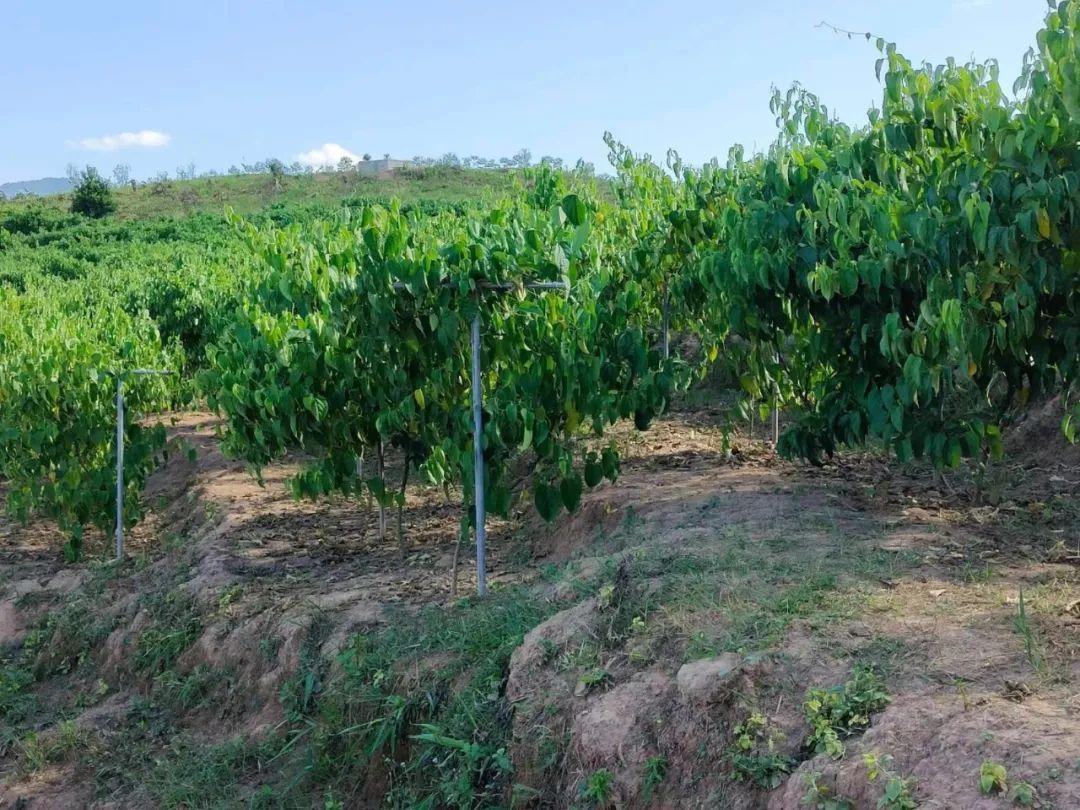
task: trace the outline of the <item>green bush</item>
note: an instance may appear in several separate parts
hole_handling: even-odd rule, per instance
[[[101,177],[96,168],[88,167],[82,174],[79,182],[75,188],[73,194],[71,209],[73,213],[81,214],[96,219],[101,218],[115,211],[116,204],[108,181]]]

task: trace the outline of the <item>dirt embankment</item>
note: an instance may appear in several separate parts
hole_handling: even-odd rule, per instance
[[[473,776],[476,791],[492,787],[521,806],[716,807],[875,807],[891,778],[925,808],[995,807],[1031,794],[1034,806],[1080,807],[1080,455],[1043,427],[1055,417],[1052,403],[1013,432],[1011,461],[934,480],[925,469],[902,469],[872,454],[847,456],[821,471],[778,462],[767,446],[736,437],[730,447],[708,411],[673,415],[645,434],[621,433],[623,478],[587,495],[580,511],[549,528],[521,518],[496,524],[492,532],[493,582],[544,620],[520,637],[499,686],[512,776]],[[122,566],[60,567],[54,529],[0,524],[0,642],[8,651],[9,673],[30,672],[30,684],[1,681],[3,802],[40,807],[196,806],[191,794],[148,769],[148,761],[241,737],[253,745],[327,722],[325,710],[297,710],[342,673],[338,653],[360,633],[373,637],[434,602],[453,618],[449,579],[461,507],[437,492],[411,486],[404,515],[408,549],[402,562],[393,535],[379,539],[374,509],[348,501],[293,503],[281,484],[295,467],[283,463],[266,471],[264,487],[218,452],[212,416],[186,413],[174,428],[197,449],[197,461],[175,458],[150,484],[151,517],[131,534],[132,559]],[[404,766],[410,743],[384,749],[382,768],[335,780],[332,759],[325,779],[350,806],[374,806],[396,778],[420,779]],[[254,754],[213,783],[233,781],[218,807],[278,787],[299,743],[284,753]],[[396,666],[397,690],[408,703],[449,660],[448,653],[410,652]],[[834,712],[816,726],[808,720],[807,690],[833,688]],[[980,791],[983,766],[1001,766],[1004,777]],[[845,752],[815,750],[831,727]],[[36,647],[48,620],[59,645]],[[452,693],[467,675],[459,672],[439,689]],[[874,672],[874,688],[854,678],[862,670]]]

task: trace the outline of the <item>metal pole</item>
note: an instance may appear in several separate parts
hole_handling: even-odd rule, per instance
[[[474,472],[477,578],[477,591],[480,596],[487,595],[486,568],[486,515],[484,481],[482,393],[480,342],[480,300],[477,296],[477,310],[471,325],[473,426],[474,430]],[[553,281],[496,282],[480,281],[475,284],[478,292],[510,292],[520,288],[539,291],[560,291],[569,292],[570,286],[566,280]],[[407,290],[406,283],[398,281],[391,284],[394,290]],[[440,286],[453,289],[457,285],[451,281],[443,281]]]
[[[486,518],[484,485],[485,481],[483,449],[483,429],[480,339],[480,313],[479,305],[472,321],[471,332],[472,370],[472,398],[474,433],[474,472],[477,584],[478,595],[482,597],[487,594],[486,571]]]
[[[124,374],[118,371],[114,371],[116,378],[116,514],[115,541],[115,556],[117,561],[121,561],[124,556],[124,445],[125,441],[124,426],[124,416],[125,406],[123,394],[123,386]],[[150,369],[136,369],[126,373],[135,376],[167,376],[174,373],[168,370]]]
[[[122,561],[124,553],[123,517],[124,503],[124,417],[123,379],[119,373],[116,378],[116,510],[115,549],[116,561]]]

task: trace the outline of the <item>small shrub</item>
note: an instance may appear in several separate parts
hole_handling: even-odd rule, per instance
[[[644,627],[645,618],[650,608],[649,598],[638,585],[630,566],[624,561],[617,566],[612,575],[612,581],[599,587],[596,599],[603,623],[598,636],[603,647],[622,646],[629,634]]]
[[[980,792],[985,795],[991,795],[997,793],[1004,793],[1008,788],[1006,768],[1002,765],[991,761],[984,761],[980,767],[979,784]]]
[[[541,652],[541,662],[546,665],[554,660],[559,653],[559,647],[555,642],[548,638],[544,637],[539,640]]]
[[[918,803],[911,794],[912,781],[902,777],[891,769],[892,757],[888,754],[880,756],[868,752],[863,755],[863,759],[868,771],[868,780],[874,781],[880,778],[884,781],[883,793],[877,803],[878,810],[914,810],[918,807]]]
[[[581,787],[580,791],[582,799],[589,802],[596,807],[607,807],[612,798],[614,791],[614,777],[608,769],[599,769],[591,774]]]
[[[1010,798],[1014,804],[1027,807],[1035,806],[1037,799],[1037,794],[1033,785],[1022,781],[1015,784],[1010,794]]]
[[[82,174],[78,183],[73,192],[71,208],[72,212],[94,218],[101,218],[115,211],[116,204],[108,181],[99,174],[96,168],[88,167]]]
[[[219,594],[218,605],[218,613],[225,613],[232,605],[238,601],[244,592],[244,584],[237,583],[229,587],[223,588]]]
[[[575,690],[575,694],[579,696],[586,694],[594,689],[603,687],[610,682],[611,676],[609,672],[602,668],[597,667],[588,669],[580,675]]]
[[[779,752],[778,747],[783,738],[781,732],[762,713],[754,712],[734,729],[734,744],[728,755],[736,779],[750,781],[764,789],[772,789],[780,785],[785,775],[791,771],[793,760]]]
[[[600,610],[608,610],[612,608],[617,604],[615,586],[614,584],[605,584],[599,590],[597,598],[597,605]]]
[[[885,708],[890,699],[881,680],[869,669],[856,669],[851,679],[844,684],[826,689],[810,689],[804,704],[804,714],[812,729],[805,745],[815,753],[825,753],[834,758],[842,757],[845,750],[842,739],[865,729],[869,724],[871,715]]]

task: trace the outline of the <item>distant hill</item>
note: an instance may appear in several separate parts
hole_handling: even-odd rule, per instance
[[[497,198],[511,190],[515,175],[513,171],[429,167],[413,169],[400,169],[370,176],[356,171],[292,175],[276,180],[268,174],[204,177],[192,180],[147,181],[134,189],[128,186],[113,189],[118,210],[111,217],[121,220],[134,220],[184,216],[200,212],[220,215],[228,205],[240,214],[253,214],[273,205],[321,205],[334,209],[347,199],[382,201],[395,197],[405,203],[427,201],[450,203],[478,201]],[[67,210],[68,200],[53,195],[32,203]],[[29,203],[11,200],[7,187],[27,189],[30,184],[13,183],[3,187],[9,198],[4,206],[21,206]],[[70,190],[69,185],[52,193]]]
[[[0,195],[10,198],[25,193],[41,196],[64,193],[72,189],[72,182],[66,178],[50,177],[33,180],[0,184]]]

